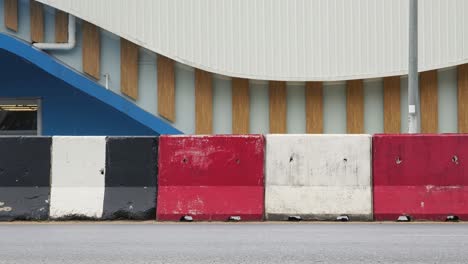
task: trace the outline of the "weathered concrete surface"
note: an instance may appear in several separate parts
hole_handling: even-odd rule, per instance
[[[242,220],[262,220],[264,209],[264,139],[262,135],[216,135],[212,136],[161,136],[159,144],[159,179],[157,207],[157,219],[164,221],[177,221],[186,215],[192,216],[194,220],[217,221],[226,221],[231,216],[240,216]]]
[[[376,220],[395,220],[401,214],[410,215],[413,219],[422,220],[444,221],[448,215],[457,215],[461,220],[468,221],[468,134],[449,134],[387,135],[374,135],[373,140],[374,211]]]
[[[5,220],[43,220],[48,218],[49,210],[51,148],[51,138],[45,137],[0,137],[0,221]]]
[[[371,135],[266,135],[266,191],[265,202],[266,218],[270,220],[284,220],[291,216],[300,216],[304,219],[315,220],[333,220],[338,216],[344,214],[350,216],[351,220],[372,220],[371,163]]]
[[[98,218],[102,217],[104,196],[105,180],[105,150],[106,144],[105,137],[53,137],[52,146],[52,167],[51,194],[50,217],[54,219],[59,218],[81,217]]]
[[[49,216],[49,203],[50,187],[0,187],[0,221],[29,220],[47,220]]]
[[[158,137],[108,137],[106,145],[106,164],[105,189],[103,215],[103,219],[123,219],[154,220],[156,216],[157,167]]]
[[[85,264],[156,263],[191,263],[251,263],[280,264],[289,263],[336,263],[359,264],[390,263],[448,263],[465,263],[468,258],[468,228],[467,224],[383,224],[377,223],[357,224],[353,223],[335,224],[322,223],[316,224],[200,224],[90,224],[30,225],[16,224],[0,225],[0,244],[1,254],[0,263],[11,264],[39,263],[58,264],[81,263]]]
[[[126,219],[139,220],[154,220],[156,217],[156,199],[157,187],[106,187],[105,191],[102,220],[115,220],[119,219],[122,220]]]

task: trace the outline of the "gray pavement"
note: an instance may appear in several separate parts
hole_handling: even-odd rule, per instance
[[[29,224],[0,224],[0,263],[107,263],[111,264],[124,263],[468,263],[468,224],[462,223],[445,224],[345,223],[302,223],[294,224],[284,223],[222,224],[203,224],[199,223],[181,224],[129,223],[101,224],[91,223]]]

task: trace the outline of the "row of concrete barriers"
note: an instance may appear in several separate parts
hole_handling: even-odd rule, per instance
[[[436,135],[226,135],[202,136],[120,137],[0,137],[0,220],[100,220],[127,219],[173,221],[193,221],[330,220],[431,220],[468,220],[468,135],[456,134]]]

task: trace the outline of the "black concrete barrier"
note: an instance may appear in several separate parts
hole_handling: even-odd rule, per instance
[[[108,137],[106,144],[106,164],[105,187],[103,215],[103,219],[109,220],[118,219],[151,220],[155,219],[156,198],[157,184],[157,173],[158,137]]]
[[[51,156],[51,137],[0,137],[0,220],[4,221],[21,220],[44,220],[48,219],[49,213],[50,180]]]

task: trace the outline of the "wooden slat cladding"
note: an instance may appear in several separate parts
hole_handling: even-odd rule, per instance
[[[44,13],[43,6],[41,3],[34,0],[30,0],[30,27],[31,41],[34,43],[40,43],[44,42]]]
[[[323,86],[322,82],[307,82],[306,85],[306,110],[305,108],[306,114],[306,133],[313,133],[318,134],[323,133]]]
[[[199,69],[195,69],[195,103],[196,101],[195,110],[195,115],[196,119],[195,130],[196,134],[212,134],[213,112],[213,98],[212,77],[211,73]]]
[[[126,95],[134,99],[138,99],[138,65],[139,47],[135,44],[125,39],[121,38],[121,92]]]
[[[157,75],[158,107],[158,111],[159,115],[172,122],[176,121],[175,120],[175,76],[174,61],[168,58],[158,54],[157,61]]]
[[[17,32],[18,30],[18,0],[4,0],[4,20],[6,28],[13,31]]]
[[[437,70],[432,71],[422,72],[420,75],[420,100],[421,122],[421,133],[438,133],[438,85]]]
[[[100,43],[100,31],[98,27],[90,23],[83,21],[82,25],[83,39],[83,50],[82,54],[83,66],[83,71],[87,74],[93,77],[98,80],[100,79],[100,59],[101,53],[100,55],[101,50]]]
[[[459,65],[457,70],[458,90],[458,133],[468,133],[468,63],[463,65]]]
[[[55,11],[55,41],[58,43],[64,43],[68,42],[68,14],[57,9]]]
[[[383,84],[384,112],[384,133],[401,133],[401,118],[400,97],[400,93],[401,83],[399,75],[394,77],[387,77],[383,79]]]
[[[363,80],[353,80],[347,81],[346,96],[346,100],[347,108],[346,106],[347,116],[347,133],[352,134],[359,134],[364,132],[364,97]]]
[[[232,134],[249,134],[250,114],[250,107],[249,84],[249,80],[241,78],[233,78],[232,81]]]
[[[281,81],[269,81],[269,121],[270,133],[287,133],[287,98],[286,83]]]

